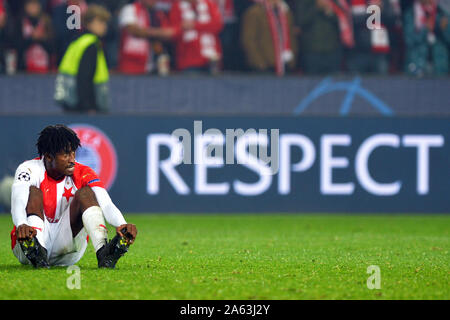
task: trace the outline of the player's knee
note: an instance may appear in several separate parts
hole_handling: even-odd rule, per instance
[[[98,203],[95,194],[92,189],[88,186],[86,186],[76,191],[74,198],[76,202],[80,205],[83,210],[83,211],[88,208],[92,206],[98,206]]]
[[[29,196],[26,208],[26,212],[28,216],[29,215],[33,214],[37,215],[43,219],[43,195],[42,191],[38,188],[31,186],[29,192]]]
[[[81,201],[85,201],[95,199],[95,195],[91,188],[88,186],[86,186],[76,191],[74,196],[76,200]]]

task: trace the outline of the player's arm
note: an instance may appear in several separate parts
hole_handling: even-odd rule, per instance
[[[14,182],[12,186],[11,201],[11,211],[13,223],[16,227],[16,233],[18,240],[23,240],[30,239],[36,235],[36,231],[31,226],[27,225],[27,214],[26,210],[28,202],[30,191],[30,187],[33,186],[34,178],[32,174],[32,170],[26,166],[22,165],[16,170]]]
[[[137,232],[136,226],[134,224],[130,224],[126,222],[120,210],[115,206],[110,197],[108,193],[103,187],[99,186],[93,186],[91,188],[95,194],[98,202],[103,212],[105,218],[108,223],[115,227],[118,234],[128,239],[130,244],[132,244],[136,238]]]

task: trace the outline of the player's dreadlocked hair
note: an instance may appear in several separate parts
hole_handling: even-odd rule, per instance
[[[57,124],[59,125],[50,125],[45,128],[40,132],[38,140],[36,144],[38,151],[39,156],[41,157],[46,154],[49,154],[53,156],[60,152],[65,152],[76,151],[77,148],[81,146],[80,141],[76,133],[71,129],[64,125]]]

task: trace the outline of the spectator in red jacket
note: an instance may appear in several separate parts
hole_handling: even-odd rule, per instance
[[[150,40],[152,39],[169,40],[174,34],[173,29],[166,27],[165,18],[160,16],[153,9],[158,0],[137,0],[123,7],[119,16],[119,26],[121,29],[121,37],[119,55],[119,71],[128,74],[144,74],[152,71],[152,50]],[[155,20],[159,20],[156,25]],[[149,13],[153,10],[153,14]]]
[[[169,24],[176,29],[174,38],[175,44],[175,57],[177,69],[183,71],[205,71],[210,70],[211,65],[217,65],[222,57],[222,50],[219,35],[223,28],[223,19],[216,3],[212,0],[176,0],[173,5],[169,14]]]

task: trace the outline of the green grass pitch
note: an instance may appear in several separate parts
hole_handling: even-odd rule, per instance
[[[118,263],[115,270],[98,270],[92,244],[78,264],[81,272],[81,289],[68,289],[66,284],[69,276],[65,267],[35,270],[31,267],[21,265],[12,254],[9,235],[12,223],[9,215],[0,215],[0,299],[246,299],[450,299],[450,216],[440,215],[289,215],[284,214],[242,215],[148,215],[126,214],[126,220],[137,225],[139,233],[136,242]],[[380,266],[381,289],[369,290],[367,286],[367,268],[372,265]]]

